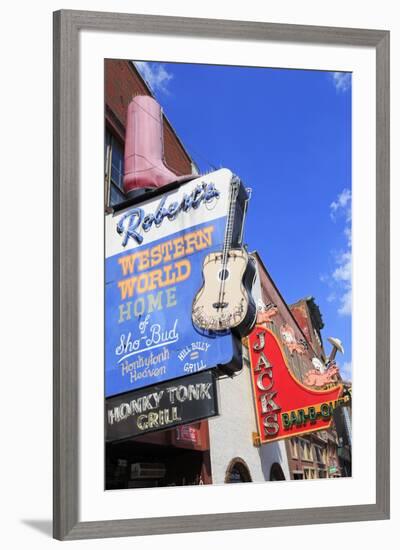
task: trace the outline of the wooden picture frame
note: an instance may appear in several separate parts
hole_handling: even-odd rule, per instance
[[[158,16],[62,10],[54,13],[54,318],[54,537],[61,540],[254,528],[322,523],[375,520],[389,518],[389,246],[389,31],[292,25]],[[78,405],[79,333],[78,315],[80,295],[78,274],[79,270],[79,141],[79,33],[83,30],[186,36],[220,39],[244,39],[258,41],[286,41],[319,45],[368,46],[376,51],[376,320],[376,361],[381,373],[376,379],[376,413],[380,420],[376,438],[376,500],[375,504],[300,509],[212,514],[105,521],[80,522],[78,506],[79,473],[78,438],[79,409]]]

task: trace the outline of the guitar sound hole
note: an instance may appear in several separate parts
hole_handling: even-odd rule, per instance
[[[229,275],[229,273],[228,269],[224,268],[225,269],[220,270],[218,274],[218,276],[219,280],[223,281],[227,279]]]

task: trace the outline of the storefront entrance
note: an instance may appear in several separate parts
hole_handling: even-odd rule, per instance
[[[106,444],[106,475],[105,486],[106,490],[117,489],[174,486],[212,484],[207,422],[201,422],[194,426],[187,426],[118,442]]]

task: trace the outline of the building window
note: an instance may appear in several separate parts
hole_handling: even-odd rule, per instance
[[[237,483],[250,482],[252,481],[250,472],[248,467],[244,460],[238,457],[232,459],[228,466],[225,477],[225,483]]]
[[[312,468],[304,468],[304,478],[307,479],[315,479],[315,470]]]
[[[306,459],[310,461],[313,461],[313,456],[312,447],[310,443],[306,444]]]
[[[120,192],[116,186],[111,182],[110,190],[109,203],[110,206],[113,206],[122,202],[126,199],[125,198],[124,194]]]
[[[323,463],[323,458],[322,454],[321,449],[319,446],[315,446],[316,458],[317,462],[322,463]]]
[[[270,476],[270,481],[281,481],[285,480],[285,477],[281,467],[278,463],[274,463],[271,467]]]
[[[310,443],[307,442],[303,440],[301,442],[301,458],[304,460],[308,461],[312,461],[313,460],[312,455],[312,451]]]
[[[297,438],[291,438],[290,441],[291,454],[292,458],[298,458],[298,453],[297,449],[298,443]]]
[[[105,177],[107,193],[106,203],[109,207],[122,202],[126,199],[123,189],[124,161],[124,147],[113,135],[110,131],[106,130],[105,141]]]

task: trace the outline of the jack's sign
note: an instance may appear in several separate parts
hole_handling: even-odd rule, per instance
[[[208,334],[196,330],[191,319],[192,302],[202,283],[202,265],[204,257],[211,251],[222,247],[228,210],[232,172],[223,169],[193,180],[144,202],[136,202],[126,210],[106,217],[105,353],[105,393],[107,397],[232,362],[233,355],[233,341],[230,333]]]
[[[336,385],[333,389],[323,390],[315,390],[305,386],[298,381],[290,371],[286,363],[282,349],[275,335],[268,329],[260,325],[256,325],[248,339],[253,388],[258,428],[261,443],[266,443],[297,435],[329,428],[335,408],[345,403],[345,399],[341,399],[342,385]]]
[[[158,384],[119,396],[107,399],[105,405],[106,441],[114,441],[156,431],[170,428],[204,419],[218,414],[218,407],[215,378],[212,369],[172,381],[166,383]]]

